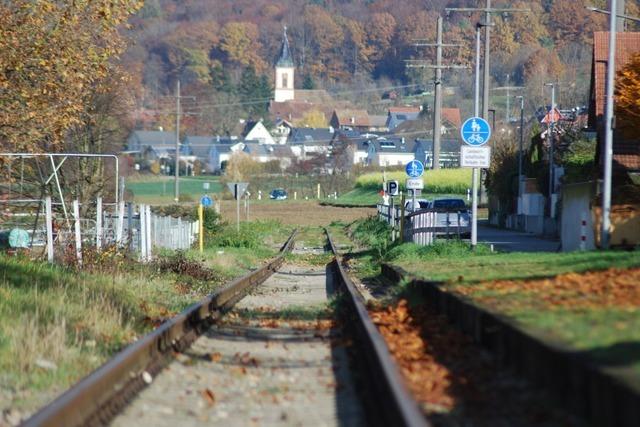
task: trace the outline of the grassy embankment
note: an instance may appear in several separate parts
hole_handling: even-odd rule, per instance
[[[471,182],[471,169],[441,169],[439,170],[426,170],[423,177],[425,186],[421,197],[429,199],[440,197],[460,197],[465,196]],[[382,187],[383,179],[383,174],[380,172],[364,174],[357,178],[354,189],[344,194],[339,196],[337,200],[331,200],[325,203],[336,205],[349,205],[370,206],[374,205],[380,201],[379,193]],[[386,173],[387,180],[398,180],[404,191],[404,183],[406,179],[406,173],[402,171]]]
[[[107,253],[90,263],[87,258],[88,270],[82,271],[50,265],[20,257],[11,257],[0,254],[0,383],[0,411],[10,408],[24,414],[29,413],[45,403],[142,335],[231,279],[257,267],[267,259],[275,255],[290,233],[290,229],[272,221],[244,224],[239,235],[232,226],[224,226],[211,235],[204,256],[192,250],[184,254],[162,253],[157,261],[148,265],[140,265],[119,255]]]
[[[429,247],[422,247],[412,244],[388,245],[388,228],[374,219],[356,222],[351,228],[352,235],[370,249],[353,255],[352,264],[354,273],[365,281],[376,281],[379,274],[378,262],[383,261],[399,266],[416,276],[429,280],[442,281],[445,289],[459,294],[488,309],[508,316],[526,328],[536,332],[550,340],[584,352],[604,366],[631,367],[636,374],[640,374],[640,251],[602,251],[559,253],[505,253],[491,252],[484,244],[471,251],[465,242],[441,242]],[[394,291],[403,292],[401,286]]]

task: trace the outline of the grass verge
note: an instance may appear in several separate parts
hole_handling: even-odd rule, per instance
[[[384,261],[401,267],[413,275],[428,280],[444,282],[444,288],[464,296],[480,306],[507,316],[554,342],[560,342],[587,355],[600,365],[621,368],[630,368],[635,376],[640,374],[640,251],[602,251],[559,253],[493,253],[485,245],[479,245],[473,252],[465,242],[440,242],[428,247],[411,244],[390,245],[386,242],[384,225],[372,218],[357,223],[351,227],[351,234],[370,248],[350,256],[352,271],[364,281],[373,280],[379,275],[379,262]],[[394,293],[402,294],[402,285]]]
[[[186,274],[163,273],[157,265],[139,266],[134,264],[113,266],[109,271],[80,272],[29,260],[25,258],[0,255],[0,381],[0,410],[12,409],[27,413],[42,405],[104,362],[115,353],[166,319],[179,312],[211,290],[218,282],[212,281],[209,285]]]

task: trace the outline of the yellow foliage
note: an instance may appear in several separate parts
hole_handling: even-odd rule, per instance
[[[324,113],[318,110],[311,110],[306,112],[300,120],[294,124],[299,127],[304,127],[319,128],[328,126],[328,121]]]
[[[81,115],[87,109],[90,95],[111,73],[113,66],[111,59],[121,53],[125,46],[124,40],[119,33],[120,28],[132,14],[142,6],[142,0],[79,0],[72,2],[63,2],[51,0],[13,0],[9,2],[0,2],[0,90],[0,143],[17,150],[33,151],[59,149],[68,128],[81,122]]]
[[[616,80],[616,104],[617,128],[621,130],[626,137],[636,137],[640,136],[637,124],[640,119],[640,89],[640,54],[636,54],[632,58],[619,73]]]

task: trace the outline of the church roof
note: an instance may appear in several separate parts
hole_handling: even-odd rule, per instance
[[[282,67],[294,67],[294,63],[292,58],[288,40],[286,30],[286,25],[284,28],[283,41],[281,49],[280,56],[275,66]]]

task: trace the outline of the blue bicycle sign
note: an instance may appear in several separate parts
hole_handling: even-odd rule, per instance
[[[480,146],[486,144],[489,140],[491,136],[491,129],[487,121],[479,117],[472,117],[465,121],[461,128],[461,136],[465,143],[472,146]]]
[[[408,176],[412,178],[418,178],[422,176],[424,172],[424,165],[418,160],[413,160],[410,162],[406,164],[405,170]]]

